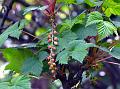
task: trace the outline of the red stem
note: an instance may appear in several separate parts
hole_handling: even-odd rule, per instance
[[[115,62],[103,61],[104,62],[111,64],[117,65],[120,66],[120,64]]]
[[[106,60],[112,57],[111,55],[107,57],[97,61],[97,62],[101,62]]]

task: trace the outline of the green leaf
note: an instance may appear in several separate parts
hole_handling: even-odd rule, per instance
[[[94,24],[96,24],[102,21],[103,21],[103,19],[102,14],[96,11],[95,12],[91,12],[88,16],[87,22],[86,25],[87,26]]]
[[[120,28],[120,21],[112,21],[113,24],[118,28]]]
[[[42,73],[48,72],[49,70],[49,68],[48,61],[43,61],[43,64]]]
[[[0,88],[3,89],[31,89],[30,79],[28,77],[21,75],[23,76],[20,76],[13,78],[8,82],[1,82],[0,84]]]
[[[52,30],[50,28],[49,30],[41,27],[37,29],[36,28],[35,35],[38,36],[42,36],[46,34]]]
[[[97,24],[98,34],[98,41],[99,41],[108,36],[113,34],[114,32],[117,36],[118,35],[117,30],[117,29],[112,23],[107,21],[103,21],[102,14],[98,12],[91,12],[88,17],[86,25],[87,26],[94,24]]]
[[[116,47],[112,48],[112,49],[110,53],[112,56],[118,59],[120,59],[120,47]]]
[[[103,1],[90,0],[84,0],[86,4],[87,4],[91,7],[100,6],[102,5]]]
[[[68,42],[72,41],[73,40],[77,39],[77,35],[70,30],[68,31],[63,32],[61,36],[60,37],[64,39]]]
[[[112,0],[115,2],[120,3],[120,0]]]
[[[57,55],[56,61],[59,61],[59,64],[68,64],[69,52],[65,50],[61,52]]]
[[[38,10],[42,11],[48,8],[48,6],[41,6],[43,7],[39,6],[32,6],[25,8],[23,15],[28,14],[26,13],[30,12],[34,10]]]
[[[60,64],[67,64],[70,59],[69,60],[70,56],[74,59],[80,61],[78,62],[82,62],[87,55],[88,53],[87,49],[90,47],[95,47],[95,45],[90,43],[86,43],[85,41],[81,40],[74,40],[70,42],[69,42],[67,46],[62,52],[58,53],[56,60],[59,61]]]
[[[66,31],[65,31],[58,36],[59,41],[59,45],[57,47],[57,53],[58,53],[68,46],[68,44],[69,42],[74,40],[77,39],[77,35],[70,30]]]
[[[120,15],[120,8],[119,10],[120,6],[120,1],[119,3],[115,2],[112,0],[105,0],[102,6],[102,9],[107,17],[109,17],[113,14],[114,15]]]
[[[58,3],[62,3],[69,4],[76,4],[76,0],[57,0]]]
[[[86,49],[90,47],[96,46],[95,45],[91,43],[87,43],[83,40],[74,40],[70,42],[69,41],[67,48],[65,48],[69,51],[78,51]]]
[[[79,61],[80,62],[82,62],[87,55],[88,53],[87,49],[90,47],[94,47],[96,45],[89,43],[84,42],[86,41],[80,40],[76,40],[72,41],[69,43],[67,48],[65,49],[67,50],[71,53],[69,53],[71,57],[72,55],[72,58]]]
[[[58,53],[64,49],[65,47],[66,49],[67,44],[67,40],[66,40],[63,38],[59,38],[59,45],[57,47],[57,53]]]
[[[117,28],[111,23],[107,21],[102,21],[104,22],[100,22],[97,27],[98,27],[98,41],[99,41],[108,36],[113,34],[114,32],[117,36]]]
[[[21,72],[21,68],[23,64],[26,59],[33,56],[33,54],[30,50],[24,49],[17,49],[9,48],[4,50],[3,49],[3,53],[2,51],[4,57],[9,63],[6,67],[6,69],[9,69],[17,72]]]
[[[91,7],[94,7],[95,5],[93,0],[93,2],[90,0],[84,0],[86,4],[87,4]]]
[[[112,48],[111,49],[109,52],[109,54],[110,54],[115,58],[120,59],[120,43],[117,44]]]
[[[96,36],[98,31],[97,32],[97,28],[96,25],[91,25],[87,27],[86,27],[83,25],[75,25],[72,29],[73,32],[76,33],[80,41],[81,40],[82,40],[88,37],[89,36]]]
[[[82,63],[84,59],[88,53],[88,51],[86,50],[82,50],[80,51],[73,51],[71,55],[69,55],[73,57],[72,58]]]
[[[66,30],[70,30],[75,24],[82,24],[83,23],[85,18],[85,14],[83,14],[85,13],[81,14],[74,18],[69,20],[68,19],[64,21],[61,25],[60,29],[59,30],[60,33]]]
[[[74,18],[73,21],[74,24],[82,24],[84,21],[86,15],[87,14],[83,13],[79,15]]]
[[[26,24],[27,26],[28,22],[27,20],[22,20],[20,21],[19,21],[14,24],[6,29],[0,36],[0,45],[1,47],[6,40],[7,40],[8,36],[13,37],[19,39],[19,37],[21,33],[21,29],[23,29]]]
[[[110,17],[112,15],[111,10],[113,9],[109,8],[108,9],[107,8],[105,12],[104,12],[107,17]]]
[[[39,60],[43,60],[47,58],[46,57],[48,56],[48,53],[44,51],[40,51],[38,55]]]
[[[22,73],[25,74],[31,74],[37,76],[39,76],[41,74],[43,65],[42,60],[40,60],[36,57],[32,57],[32,58],[27,59],[24,63],[22,67]]]

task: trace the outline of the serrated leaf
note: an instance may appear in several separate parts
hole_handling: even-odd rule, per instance
[[[96,36],[98,31],[97,32],[97,28],[96,25],[91,25],[87,27],[86,27],[83,25],[77,25],[73,27],[72,30],[75,34],[76,33],[80,41],[81,40],[82,40],[88,37],[89,36]]]
[[[87,4],[92,7],[96,6],[95,5],[93,0],[93,2],[90,0],[84,0],[86,4]]]
[[[88,17],[86,25],[87,26],[94,24],[97,24],[98,34],[98,41],[99,41],[108,36],[113,34],[114,32],[117,36],[118,35],[117,30],[117,29],[112,23],[107,21],[103,21],[102,14],[98,12],[91,12]]]
[[[41,74],[43,65],[42,60],[40,60],[36,57],[31,57],[33,58],[28,58],[24,63],[22,67],[22,73],[25,74],[31,74],[37,76],[39,76]]]
[[[109,17],[113,14],[114,15],[120,15],[120,8],[119,10],[120,6],[120,1],[119,3],[115,2],[112,0],[105,0],[102,6],[102,9],[107,17]]]
[[[88,16],[87,22],[86,25],[87,26],[94,24],[96,24],[102,21],[103,21],[103,19],[102,14],[96,11],[95,12],[91,12]]]
[[[118,28],[120,28],[120,21],[112,21],[113,24]]]
[[[61,25],[59,32],[61,33],[62,32],[66,30],[70,30],[73,26],[75,24],[71,21],[73,20],[65,20]]]
[[[69,41],[67,48],[66,49],[70,51],[78,51],[86,49],[90,47],[93,47],[95,45],[91,43],[87,43],[83,40],[74,40],[70,42]]]
[[[66,31],[63,32],[63,33],[59,35],[58,40],[59,38],[59,45],[57,47],[57,53],[58,53],[64,49],[65,48],[66,48],[69,42],[74,40],[78,38],[77,35],[70,30]]]
[[[102,5],[103,1],[90,0],[84,0],[86,4],[87,4],[91,7],[100,6]]]
[[[88,51],[86,50],[82,50],[80,51],[73,51],[71,55],[69,55],[73,57],[72,58],[82,63],[84,59],[88,53]]]
[[[0,84],[0,88],[3,89],[31,89],[30,79],[28,77],[24,76],[20,76],[16,77],[12,79],[10,80],[12,81],[6,82],[1,82]]]
[[[110,53],[112,56],[118,59],[120,59],[120,47],[116,47],[112,48],[112,49]]]
[[[113,9],[109,8],[108,9],[107,8],[105,12],[104,12],[107,17],[110,17],[112,15],[111,10]]]
[[[63,38],[59,38],[59,45],[57,47],[57,53],[58,53],[64,49],[65,47],[66,49],[67,41]]]
[[[72,56],[72,58],[79,61],[80,62],[82,62],[87,55],[88,53],[87,49],[90,47],[94,47],[96,45],[89,43],[84,42],[86,41],[80,40],[75,40],[69,43],[67,48],[65,49],[67,50],[71,53],[69,53],[70,55],[68,56]]]
[[[28,22],[29,21],[24,20],[20,20],[22,21],[19,21],[14,24],[6,29],[0,36],[0,45],[1,47],[6,40],[7,40],[8,36],[9,36],[19,39],[19,37],[21,33],[21,29],[23,29],[26,24],[27,26]]]
[[[75,50],[80,50],[75,48],[80,44],[80,43],[85,44],[85,41],[78,40],[74,40],[70,42],[69,42],[66,48],[66,50],[70,51],[71,52]],[[81,45],[80,48],[83,48],[81,46],[83,45]]]
[[[73,59],[80,61],[78,62],[82,62],[87,55],[88,53],[87,49],[90,47],[95,47],[95,45],[90,43],[86,43],[85,41],[81,40],[74,40],[70,42],[69,42],[67,46],[62,52],[58,53],[56,60],[57,58],[57,62],[58,60],[60,64],[67,64],[69,60],[70,55]]]
[[[34,10],[38,10],[42,11],[48,8],[48,4],[47,6],[41,6],[43,7],[39,6],[32,6],[25,8],[23,15],[27,14],[29,12]]]
[[[66,40],[68,42],[69,42],[78,38],[77,35],[70,30],[68,31],[63,32],[62,36],[60,37]]]
[[[59,61],[59,64],[68,64],[69,52],[65,50],[61,52],[57,55],[56,61]]]
[[[114,32],[117,36],[116,31],[117,33],[117,28],[111,23],[107,21],[102,21],[104,22],[101,22],[97,25],[98,29],[98,41],[99,41],[108,36],[113,34]]]
[[[4,49],[3,52],[2,51],[4,58],[10,63],[6,66],[6,70],[7,69],[17,72],[21,72],[21,68],[23,64],[26,59],[33,56],[33,53],[29,50],[25,49],[21,49],[7,48],[9,49]]]
[[[66,30],[71,30],[72,27],[76,24],[82,24],[83,23],[85,18],[85,14],[83,14],[85,13],[81,14],[74,18],[69,20],[68,19],[64,21],[61,25],[60,29],[59,30],[60,33]]]
[[[48,55],[49,54],[45,51],[40,51],[38,55],[39,60],[43,60],[46,59],[46,58]]]
[[[73,19],[74,24],[79,24],[83,23],[86,15],[84,14],[86,13],[83,13],[77,16]]]

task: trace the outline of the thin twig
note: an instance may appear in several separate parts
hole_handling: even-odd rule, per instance
[[[97,62],[101,62],[106,60],[112,57],[111,55],[107,57],[97,61]]]
[[[112,57],[111,55],[107,57],[97,61],[97,63],[100,62],[105,62],[111,64],[112,64],[120,66],[120,64],[119,63],[106,61],[108,59]]]
[[[37,37],[28,32],[24,31],[22,31],[22,32],[31,36],[36,39],[41,39]]]
[[[55,10],[55,14],[61,9],[62,5],[59,5],[56,11]]]
[[[120,63],[112,62],[106,61],[102,61],[110,64],[112,64],[120,66]]]

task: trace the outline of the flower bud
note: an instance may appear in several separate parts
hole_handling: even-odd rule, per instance
[[[47,59],[50,60],[50,56],[48,56]]]
[[[51,49],[53,47],[50,45],[49,44],[48,49]]]
[[[48,35],[48,39],[52,38],[51,37],[51,35]]]
[[[49,44],[51,41],[52,43],[52,39],[48,39]]]
[[[58,45],[58,42],[54,41],[54,45]]]
[[[56,50],[56,47],[52,47],[53,50]]]
[[[50,61],[49,60],[48,65],[51,65],[53,63]]]
[[[55,54],[54,53],[51,54],[54,58]]]
[[[55,59],[51,59],[52,62],[55,62]]]
[[[58,38],[56,37],[54,37],[54,41],[58,41]]]
[[[49,35],[52,35],[52,32],[50,32]]]
[[[51,72],[53,75],[56,71],[55,70],[51,70]]]
[[[54,63],[51,65],[56,66],[56,64]]]
[[[56,34],[59,32],[55,31],[52,33]]]
[[[52,69],[54,68],[54,65],[51,64],[49,68]]]
[[[56,66],[55,69],[56,70],[57,70]]]

